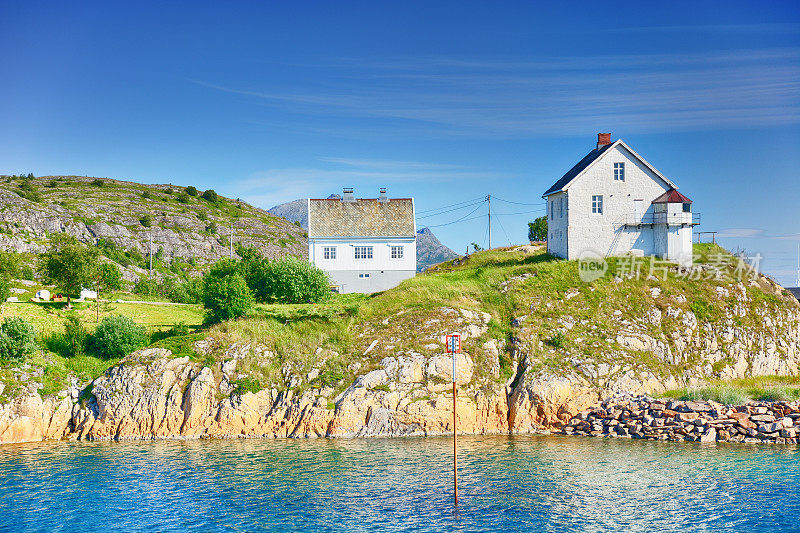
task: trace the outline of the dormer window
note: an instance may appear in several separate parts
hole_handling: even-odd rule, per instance
[[[624,162],[617,162],[613,164],[614,172],[614,181],[625,181],[625,173]]]

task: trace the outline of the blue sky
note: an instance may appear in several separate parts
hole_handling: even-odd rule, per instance
[[[800,224],[800,4],[793,2],[552,3],[426,2],[137,3],[51,3],[2,1],[0,43],[0,173],[77,174],[211,188],[262,207],[306,196],[323,196],[351,185],[361,196],[374,196],[385,185],[393,196],[415,196],[419,212],[491,194],[499,223],[493,226],[493,245],[524,242],[527,221],[541,213],[541,193],[592,148],[599,130],[623,139],[681,187],[702,214],[701,231],[719,230],[724,245],[764,255],[763,268],[784,284],[793,285]],[[444,243],[461,252],[471,242],[486,243],[486,220],[468,218],[463,222],[433,228]],[[420,224],[443,225],[467,215],[472,208],[420,219]]]

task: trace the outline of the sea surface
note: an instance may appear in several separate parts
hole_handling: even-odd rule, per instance
[[[452,505],[452,438],[359,439],[37,443],[0,446],[0,531],[500,531],[800,531],[800,450],[795,446],[755,445],[709,445],[549,436],[459,437],[460,505]]]

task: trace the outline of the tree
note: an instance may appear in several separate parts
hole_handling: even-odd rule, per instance
[[[10,295],[10,289],[7,280],[0,274],[0,306]]]
[[[234,319],[244,315],[254,304],[253,296],[244,279],[238,272],[220,276],[210,273],[204,278],[203,297],[203,303],[207,311],[207,321],[211,323]]]
[[[50,247],[47,252],[40,256],[39,269],[44,273],[45,281],[55,284],[60,291],[68,295],[75,296],[79,294],[82,288],[95,286],[99,261],[99,250],[95,247],[88,247],[82,244],[73,236],[65,234],[56,234],[51,237]]]
[[[197,196],[198,194],[198,190],[193,186],[188,186],[187,188],[186,186],[185,192],[190,196]]]
[[[308,262],[292,257],[286,257],[267,264],[262,270],[253,274],[254,292],[265,300],[283,303],[314,303],[324,300],[330,293],[330,282],[325,272]]]
[[[116,265],[109,263],[102,263],[98,266],[97,275],[97,288],[105,290],[119,290],[122,286],[122,275],[120,270]]]
[[[541,241],[546,241],[548,232],[547,218],[545,215],[537,218],[532,222],[528,223],[529,228],[528,237],[530,242]]]
[[[140,222],[142,226],[148,228],[152,226],[152,218],[149,214],[145,214],[140,218]]]
[[[204,191],[202,195],[202,198],[208,201],[213,203],[218,201],[219,197],[217,193],[212,189],[207,189],[209,190]]]

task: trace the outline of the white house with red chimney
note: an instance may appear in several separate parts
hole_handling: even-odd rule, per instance
[[[691,200],[679,192],[675,183],[660,172],[620,139],[612,142],[610,133],[599,133],[596,146],[542,195],[547,202],[548,239],[547,244],[549,254],[568,259],[577,259],[588,256],[616,256],[628,254],[643,256],[655,256],[685,265],[692,265],[692,227],[699,223],[699,215],[693,213]]]

